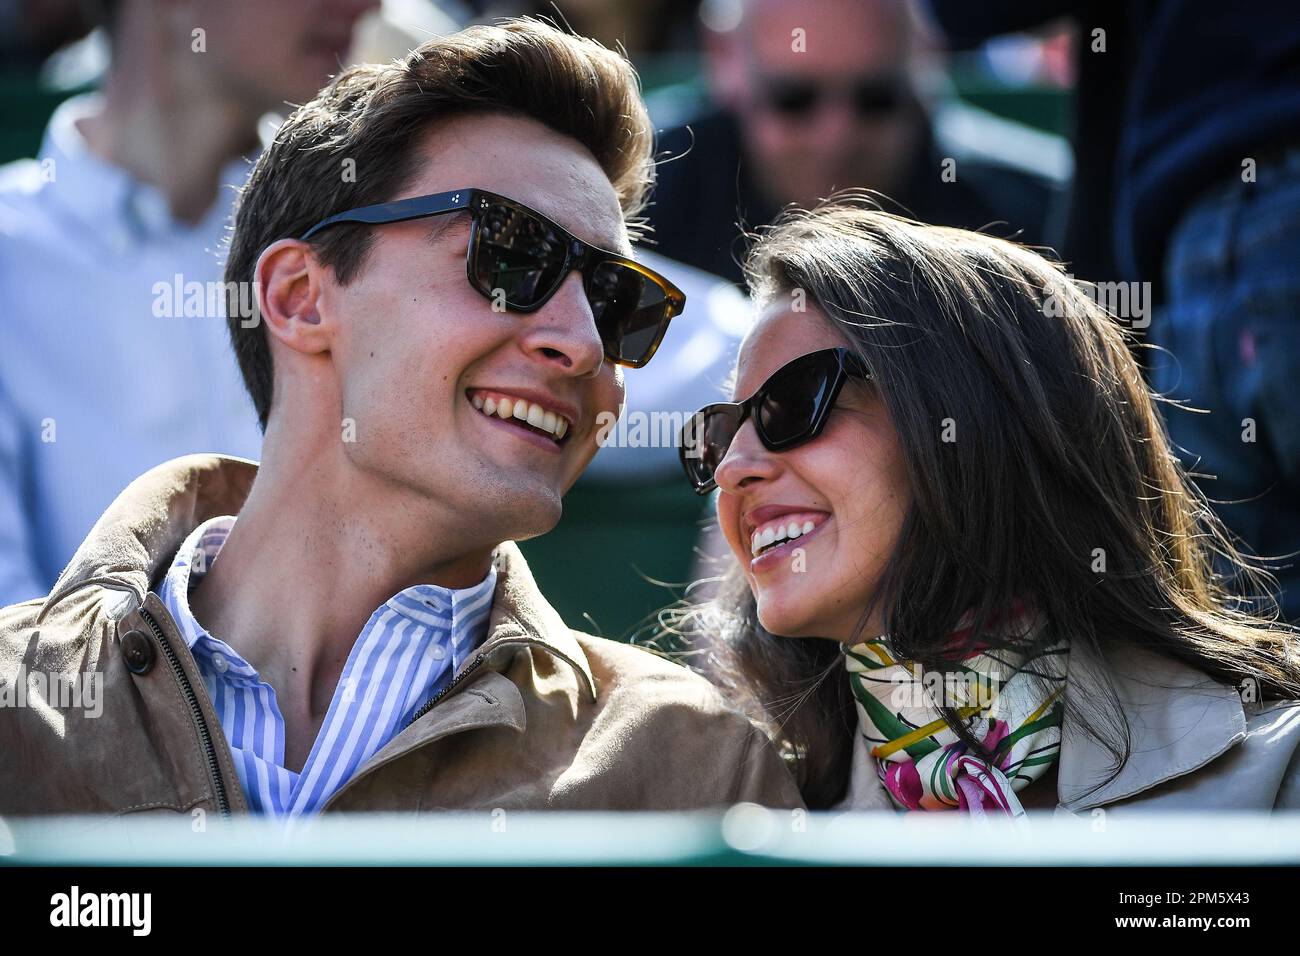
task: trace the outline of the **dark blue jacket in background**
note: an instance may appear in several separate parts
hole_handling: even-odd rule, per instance
[[[1062,256],[1076,263],[1075,275],[1098,281],[1140,279],[1159,285],[1169,230],[1189,204],[1216,181],[1241,172],[1244,158],[1264,159],[1270,150],[1300,139],[1300,3],[1295,0],[1131,0],[1127,3],[1102,0],[979,0],[928,0],[934,16],[954,46],[972,46],[994,35],[1034,28],[1060,17],[1071,17],[1079,27],[1079,82],[1075,128],[1076,169],[1071,222]],[[1093,28],[1106,28],[1107,52],[1090,53]]]

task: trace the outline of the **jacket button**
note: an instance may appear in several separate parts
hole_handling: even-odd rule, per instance
[[[143,675],[151,669],[154,663],[155,655],[152,643],[148,637],[141,630],[131,630],[124,635],[121,642],[123,656],[128,670],[137,675]]]

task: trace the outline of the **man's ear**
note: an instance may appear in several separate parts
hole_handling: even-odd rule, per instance
[[[303,353],[319,353],[329,350],[333,329],[322,321],[318,306],[326,270],[316,258],[309,244],[296,239],[283,239],[269,245],[259,257],[255,270],[256,288],[262,317],[270,334],[287,347]]]

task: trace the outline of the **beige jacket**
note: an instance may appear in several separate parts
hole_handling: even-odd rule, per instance
[[[687,809],[752,801],[779,807],[802,807],[796,787],[768,740],[700,677],[649,652],[570,630],[540,593],[517,546],[507,541],[496,550],[497,583],[486,641],[417,719],[368,760],[323,811],[421,811],[487,809]],[[248,812],[227,741],[189,649],[153,588],[157,585],[189,531],[210,517],[238,513],[256,474],[255,463],[204,454],[169,461],[133,482],[95,525],[48,597],[0,609],[0,814],[190,812],[198,808],[222,814]],[[72,697],[78,677],[83,688],[100,683],[99,704]]]

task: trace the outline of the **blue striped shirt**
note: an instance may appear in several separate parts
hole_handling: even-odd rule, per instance
[[[448,683],[461,664],[485,637],[497,578],[494,567],[479,584],[455,590],[429,584],[416,585],[399,592],[374,611],[351,650],[318,736],[301,773],[286,769],[284,721],[273,689],[231,646],[207,633],[190,612],[188,594],[214,560],[236,519],[228,515],[204,522],[187,537],[158,591],[196,661],[233,754],[235,766],[251,811],[277,816],[293,817],[318,811],[364,762],[398,734],[416,712]]]

